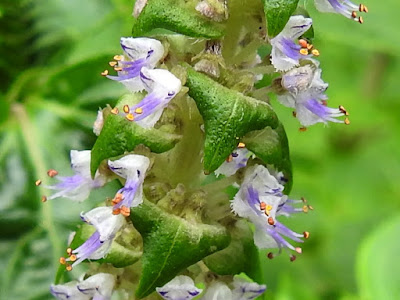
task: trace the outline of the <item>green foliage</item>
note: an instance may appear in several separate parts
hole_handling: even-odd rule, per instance
[[[132,31],[132,36],[142,36],[151,34],[151,30],[157,28],[167,29],[173,32],[183,34],[192,37],[200,37],[212,39],[221,38],[224,33],[224,29],[221,24],[211,21],[194,10],[194,6],[189,2],[177,0],[150,0],[146,5],[138,18],[134,20]]]
[[[142,144],[148,147],[155,153],[161,153],[170,150],[179,141],[180,137],[179,135],[169,133],[156,129],[145,129],[134,122],[127,121],[123,116],[113,114],[107,111],[103,128],[100,135],[94,145],[91,154],[91,172],[93,176],[103,159],[107,159],[121,155],[127,152],[133,151],[136,146]],[[116,106],[122,112],[124,105],[132,106],[140,101],[141,95],[139,94],[130,94],[121,98]]]
[[[280,33],[285,26],[291,15],[293,14],[297,7],[299,0],[262,0],[264,5],[264,9],[267,26],[267,33],[269,37],[273,37]]]
[[[229,89],[216,82],[207,76],[197,72],[187,66],[187,80],[186,84],[189,88],[189,94],[196,102],[198,108],[204,120],[206,136],[204,150],[204,167],[205,173],[210,173],[217,169],[237,146],[239,137],[240,138],[250,131],[264,128],[267,126],[274,128],[278,125],[277,117],[269,105],[253,98],[247,97],[240,93]]]
[[[224,227],[215,225],[198,224],[189,222],[181,218],[167,213],[146,200],[141,206],[131,209],[131,219],[135,228],[139,231],[143,238],[143,252],[142,261],[143,269],[139,285],[136,294],[139,299],[143,298],[153,292],[156,287],[162,286],[171,280],[183,270],[207,256],[228,246],[230,241],[230,236]]]

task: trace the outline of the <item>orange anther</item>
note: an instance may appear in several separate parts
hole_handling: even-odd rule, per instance
[[[121,213],[121,209],[119,208],[115,208],[114,210],[113,208],[112,214],[115,215],[119,215]]]
[[[320,56],[320,52],[316,49],[314,49],[311,51],[312,55],[316,56]]]
[[[305,239],[308,239],[310,235],[311,234],[307,231],[303,232],[303,235]]]
[[[302,209],[304,213],[308,213],[309,207],[306,205],[305,204],[302,208]]]
[[[124,117],[129,121],[133,121],[134,119],[134,118],[133,114],[129,113]]]
[[[119,61],[123,59],[123,56],[121,55],[115,55],[113,58],[114,60]]]
[[[296,246],[295,251],[300,254],[302,253],[302,248],[298,247],[297,248]]]
[[[66,269],[68,272],[72,270],[72,266],[68,264],[66,265]]]
[[[47,174],[49,177],[53,177],[59,174],[58,173],[57,171],[53,169],[49,169],[47,172]]]
[[[290,257],[290,261],[293,262],[295,261],[297,257],[295,255],[291,255]]]
[[[353,19],[354,17],[354,20],[357,16],[357,14],[354,10],[351,15]]]
[[[260,205],[260,210],[265,210],[266,206],[266,203],[265,202],[261,202]]]
[[[246,143],[240,142],[237,147],[240,148],[245,148],[245,144]]]
[[[362,17],[361,16],[358,18],[358,22],[361,24],[363,24],[363,22],[364,22]]]
[[[299,130],[300,132],[304,132],[307,131],[307,127],[300,127]]]
[[[348,125],[350,124],[350,120],[347,118],[345,118],[344,122],[347,126]]]
[[[301,49],[300,49],[299,53],[306,56],[307,55],[309,54],[308,50],[305,48]]]
[[[142,114],[143,113],[143,109],[139,107],[140,108],[136,108],[134,112],[137,114]]]
[[[115,61],[110,61],[109,64],[112,68],[113,67],[117,65],[117,62]]]
[[[101,72],[102,77],[103,76],[107,76],[109,73],[109,71],[107,70],[103,70],[105,71]]]
[[[65,265],[66,263],[66,259],[64,257],[60,257],[59,262],[61,263],[59,264]]]
[[[270,225],[274,225],[275,223],[274,219],[271,217],[269,217],[268,220],[268,224]]]
[[[46,202],[47,201],[47,197],[43,195],[41,198],[41,202]]]
[[[130,110],[128,105],[124,105],[123,107],[123,111],[126,113],[129,113],[129,109]]]
[[[117,115],[119,112],[118,108],[116,107],[112,109],[111,112],[112,114]]]
[[[270,251],[267,255],[267,256],[269,259],[273,259],[274,257],[273,253],[271,252]]]
[[[71,255],[73,250],[71,249],[73,248],[67,248],[66,251],[69,256]]]
[[[226,160],[226,162],[229,162],[227,163],[232,162],[233,158],[232,154],[231,156],[230,154]]]
[[[74,262],[75,261],[77,260],[77,256],[74,254],[73,253],[70,257],[70,261]]]
[[[367,6],[363,5],[365,4],[360,4],[359,9],[360,12],[363,12],[368,13],[368,10]]]
[[[118,72],[123,70],[123,68],[121,67],[116,67],[118,66],[114,67],[114,70]]]
[[[308,42],[304,39],[300,39],[299,41],[299,45],[303,48],[307,48],[308,44]]]
[[[35,185],[38,186],[43,182],[39,179],[40,180],[36,180],[35,183]]]

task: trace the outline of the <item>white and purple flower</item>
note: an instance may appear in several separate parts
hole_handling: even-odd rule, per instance
[[[110,300],[114,286],[115,282],[114,276],[110,274],[104,273],[99,273],[90,277],[85,280],[79,282],[75,281],[69,282],[65,284],[51,285],[50,290],[53,296],[60,300],[72,299],[75,300],[87,300],[91,299],[96,300]]]
[[[239,190],[231,204],[232,210],[238,215],[251,221],[255,226],[254,241],[257,247],[262,249],[269,248],[279,248],[279,253],[284,249],[292,250],[298,253],[302,251],[300,247],[295,247],[284,238],[285,237],[295,242],[303,242],[302,238],[308,238],[309,234],[307,231],[302,234],[294,232],[278,221],[277,217],[282,215],[289,216],[293,213],[309,210],[310,206],[303,206],[303,208],[297,208],[292,205],[302,202],[301,200],[292,200],[282,193],[284,188],[275,177],[271,175],[267,168],[261,165],[255,165],[247,170],[242,184]],[[295,255],[291,255],[291,260],[295,259]],[[274,257],[271,252],[268,257]]]
[[[71,160],[71,167],[75,174],[67,177],[61,176],[54,170],[49,170],[48,175],[57,179],[59,182],[53,185],[44,185],[45,188],[58,191],[57,192],[47,197],[43,197],[44,200],[51,200],[57,198],[66,198],[80,202],[87,199],[92,189],[102,187],[107,181],[106,177],[97,172],[93,180],[90,173],[90,168],[91,150],[78,151],[76,150],[71,150],[70,154]]]
[[[86,213],[81,215],[82,220],[95,227],[96,231],[79,247],[75,249],[68,248],[67,252],[69,256],[66,260],[63,256],[60,259],[60,263],[66,265],[67,270],[71,270],[75,266],[87,259],[91,259],[95,260],[103,258],[109,251],[114,238],[117,233],[125,223],[125,218],[121,215],[115,215],[111,212],[114,210],[110,207],[98,207]],[[72,261],[72,265],[68,264]]]
[[[312,19],[299,15],[290,17],[288,22],[280,33],[270,41],[272,47],[271,56],[271,62],[275,68],[279,71],[286,71],[291,69],[299,64],[300,59],[306,58],[310,56],[306,44],[305,48],[301,45],[297,44],[295,41],[302,35],[311,27],[312,23]]]
[[[218,169],[214,171],[217,176],[221,174],[225,176],[230,176],[234,174],[240,169],[245,167],[246,166],[249,159],[253,154],[248,150],[244,146],[242,147],[238,147],[228,158]]]
[[[251,300],[256,298],[265,292],[266,289],[266,285],[260,285],[254,282],[248,281],[238,276],[234,276],[234,280],[232,284],[234,288],[230,289],[227,284],[217,281],[213,282],[207,289],[204,296],[200,300]]]
[[[143,183],[147,169],[149,169],[150,161],[146,156],[131,154],[114,161],[109,160],[108,163],[109,168],[116,174],[121,177],[126,179],[125,186],[118,191],[113,201],[113,214],[118,214],[120,213],[125,216],[130,216],[130,207],[136,207],[143,202]]]
[[[176,277],[162,287],[157,287],[156,290],[161,297],[166,300],[188,300],[192,299],[200,294],[202,290],[197,288],[194,284],[193,280],[187,276],[180,275]]]
[[[160,118],[164,109],[169,103],[179,92],[182,86],[181,81],[168,71],[163,69],[150,69],[143,67],[140,72],[140,78],[141,82],[148,93],[139,103],[130,107],[124,106],[125,117],[130,121],[134,121],[144,128],[152,128]]]
[[[353,1],[347,0],[314,0],[316,8],[321,12],[336,13],[340,14],[348,18],[358,22],[362,24],[364,19],[361,17],[357,17],[357,11],[367,13],[368,9],[365,5],[361,4],[357,5],[352,2]]]
[[[317,61],[313,60],[312,59],[311,64],[307,64],[303,66],[293,69],[282,76],[281,86],[288,91],[278,96],[278,99],[281,104],[296,110],[296,116],[303,126],[309,126],[321,122],[326,124],[328,121],[338,123],[344,123],[349,124],[349,120],[346,118],[343,120],[338,119],[338,117],[347,116],[348,113],[343,106],[339,106],[339,108],[331,108],[326,106],[327,96],[324,94],[329,85],[321,79],[321,70]]]
[[[139,77],[140,71],[144,66],[151,69],[155,67],[164,54],[164,47],[159,40],[148,38],[134,38],[130,37],[126,38],[122,37],[120,41],[121,46],[124,52],[124,55],[117,55],[113,58],[116,60],[109,63],[118,72],[118,76],[114,76],[108,75],[108,72],[102,73],[109,79],[118,81],[125,85],[130,91],[135,92],[143,90],[144,87]]]

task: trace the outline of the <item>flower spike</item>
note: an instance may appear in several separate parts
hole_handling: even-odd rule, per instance
[[[114,56],[114,61],[110,62],[110,66],[114,67],[114,70],[118,72],[118,76],[114,76],[108,75],[108,72],[103,75],[110,79],[118,81],[124,84],[130,91],[135,92],[143,90],[144,87],[139,77],[140,70],[144,67],[150,68],[154,68],[164,54],[164,48],[159,40],[147,38],[134,38],[130,37],[126,38],[122,37],[120,41],[121,46],[124,51],[124,55]]]
[[[45,188],[58,191],[50,196],[44,196],[46,200],[51,200],[57,198],[66,198],[80,202],[84,200],[89,196],[91,189],[98,188],[104,185],[107,181],[106,177],[97,172],[94,179],[91,178],[90,171],[90,165],[91,151],[87,150],[81,151],[71,150],[70,154],[71,160],[71,167],[75,173],[75,175],[67,177],[59,176],[57,170],[50,170],[47,172],[49,177],[55,177],[59,182],[54,185],[44,185]]]
[[[311,27],[312,23],[311,19],[300,15],[296,15],[291,17],[286,25],[282,31],[275,37],[270,41],[272,48],[271,57],[271,61],[274,67],[279,71],[286,71],[291,69],[299,64],[299,60],[309,57],[308,49],[294,42]]]
[[[130,216],[130,207],[135,207],[142,203],[143,199],[142,195],[143,191],[143,183],[145,176],[145,174],[150,164],[150,161],[146,156],[131,154],[114,161],[108,161],[109,168],[116,174],[121,177],[126,179],[125,186],[118,191],[113,201],[113,214],[117,215],[121,213],[125,216]]]
[[[363,17],[357,17],[357,11],[362,12],[368,13],[368,8],[363,4],[356,5],[352,1],[348,0],[314,0],[316,8],[321,12],[336,13],[340,14],[361,24],[363,23]]]

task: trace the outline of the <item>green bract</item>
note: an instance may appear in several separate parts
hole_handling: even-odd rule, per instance
[[[230,236],[226,229],[221,226],[192,223],[185,220],[174,215],[167,213],[150,202],[145,200],[143,204],[131,210],[131,219],[135,228],[139,231],[143,238],[142,275],[136,293],[137,298],[142,298],[148,295],[154,291],[156,287],[162,286],[172,279],[186,268],[207,256],[228,246],[230,241]]]
[[[204,167],[205,173],[210,173],[217,169],[237,146],[239,139],[249,132],[255,130],[264,128],[268,126],[275,128],[278,124],[277,116],[269,105],[253,98],[245,96],[239,92],[231,90],[221,85],[205,75],[198,72],[187,66],[187,80],[186,84],[189,88],[188,94],[194,99],[201,114],[204,120],[205,131],[206,135],[204,150]]]
[[[280,33],[285,26],[290,17],[296,9],[298,4],[299,0],[262,0],[264,5],[264,9],[267,26],[267,33],[269,37],[273,37]]]
[[[142,36],[158,28],[165,29],[192,37],[200,37],[213,39],[222,37],[224,34],[224,28],[221,24],[214,22],[203,16],[195,10],[193,5],[186,3],[186,1],[174,0],[149,0],[143,10],[134,22],[132,30],[132,36],[137,37]]]
[[[104,123],[102,131],[93,147],[91,154],[91,170],[92,176],[94,175],[101,162],[105,159],[121,155],[127,152],[133,151],[136,146],[142,144],[149,148],[152,151],[156,153],[161,153],[170,150],[179,141],[180,137],[179,135],[169,133],[156,129],[145,129],[134,122],[130,122],[122,116],[109,113]],[[124,105],[131,105],[137,103],[140,96],[140,94],[131,94],[125,96],[120,99],[116,107],[121,111]]]

